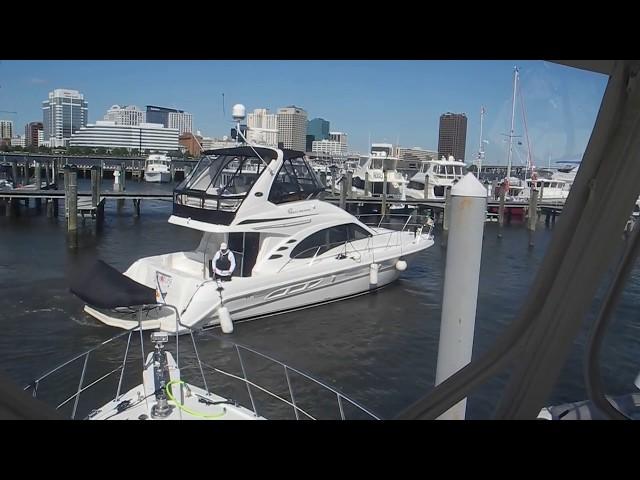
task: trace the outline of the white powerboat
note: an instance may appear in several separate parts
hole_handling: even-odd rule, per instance
[[[452,187],[454,183],[462,179],[466,170],[466,166],[463,162],[455,160],[453,156],[446,158],[443,156],[440,160],[422,161],[420,170],[414,175],[410,179],[406,192],[407,197],[418,199],[425,199],[425,184],[428,176],[427,199],[441,199],[445,197],[446,188]]]
[[[201,231],[203,236],[197,249],[143,258],[133,263],[123,274],[131,279],[156,290],[158,299],[176,308],[184,325],[193,328],[216,325],[230,317],[228,323],[304,308],[370,292],[396,280],[414,255],[433,245],[432,223],[409,215],[397,224],[376,217],[370,226],[336,206],[318,199],[325,189],[300,152],[244,145],[239,147],[207,151],[193,171],[174,191],[174,207],[169,223]],[[233,252],[237,265],[232,280],[220,287],[211,277],[211,260],[224,241]],[[110,311],[87,305],[85,311],[106,324],[125,329],[133,328],[139,322],[130,311]],[[175,313],[171,308],[159,307],[147,312],[141,328],[174,332],[177,327]]]
[[[396,200],[406,201],[406,188],[408,181],[397,169],[398,158],[393,156],[389,153],[391,149],[391,144],[372,144],[371,154],[367,157],[363,157],[359,166],[353,171],[352,178],[352,191],[359,197],[365,197],[378,198],[386,194],[387,199],[391,201]],[[401,203],[395,204],[390,202],[390,209],[405,209],[405,204]],[[388,149],[383,147],[388,145]]]
[[[163,154],[152,154],[145,160],[144,179],[146,182],[161,183],[166,183],[171,181],[171,162],[170,158]]]

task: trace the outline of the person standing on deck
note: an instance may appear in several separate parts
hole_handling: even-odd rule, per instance
[[[217,280],[226,281],[230,281],[234,270],[235,270],[236,264],[234,256],[232,251],[228,249],[228,244],[224,242],[220,244],[220,248],[216,253],[212,261],[214,269],[214,278]]]

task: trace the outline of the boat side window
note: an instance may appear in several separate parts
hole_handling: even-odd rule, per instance
[[[315,256],[317,251],[318,256],[327,250],[326,245],[327,229],[323,229],[313,234],[303,240],[291,251],[290,256],[292,258],[310,258]]]
[[[424,188],[424,183],[423,183],[416,181],[410,181],[407,188],[419,190],[423,190]]]
[[[550,182],[544,182],[544,187],[547,188],[550,186]]]
[[[358,225],[352,223],[329,227],[312,234],[300,242],[290,253],[290,258],[311,258],[317,255],[321,255],[334,248],[344,245],[347,241],[361,240],[369,237],[373,235]]]
[[[373,235],[360,226],[352,223],[348,224],[349,234],[349,240],[362,240]]]
[[[446,171],[447,175],[454,175],[454,166],[452,166],[448,165],[447,167],[446,165]]]

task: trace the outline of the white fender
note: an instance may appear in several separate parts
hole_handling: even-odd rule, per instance
[[[233,324],[230,313],[226,306],[222,306],[218,311],[218,315],[220,320],[221,330],[222,328],[223,333],[233,333]]]

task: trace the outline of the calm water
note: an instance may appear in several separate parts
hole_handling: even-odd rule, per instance
[[[397,283],[377,293],[307,310],[238,324],[230,338],[315,375],[385,418],[391,418],[433,387],[437,354],[445,254],[437,243],[418,257]],[[83,303],[68,292],[67,270],[84,255],[100,258],[122,271],[139,257],[196,248],[200,233],[168,224],[171,203],[143,200],[140,218],[134,217],[130,201],[118,214],[115,200],[107,203],[104,230],[96,237],[91,220],[80,226],[78,251],[67,249],[62,207],[59,219],[48,219],[32,210],[18,218],[0,217],[0,368],[21,386],[51,367],[119,332],[82,313]],[[522,303],[554,231],[541,224],[536,234],[536,248],[529,250],[526,229],[518,223],[505,228],[503,240],[497,240],[497,224],[486,224],[474,348],[474,357],[486,351],[499,333],[512,321]],[[640,270],[635,268],[605,344],[603,370],[609,394],[629,393],[640,367],[637,345],[640,323],[637,306],[640,298]],[[586,330],[578,339],[549,403],[583,400],[582,359]],[[468,418],[490,418],[499,397],[503,378],[498,378],[479,389],[468,401]],[[207,363],[234,358],[231,350],[218,344],[219,329],[199,335],[201,354]],[[267,367],[256,360],[248,359],[249,374],[285,394],[282,371]],[[119,364],[123,343],[91,361],[87,379],[96,377],[101,366]],[[76,369],[49,386],[58,399],[76,389],[80,370]],[[248,402],[247,393],[221,378],[219,387],[243,403]],[[140,184],[128,180],[127,191],[170,191],[172,186]],[[125,385],[139,383],[140,357],[131,360]],[[320,395],[298,379],[293,379],[295,389],[320,399]],[[94,394],[104,404],[103,391],[97,390],[83,398],[85,410],[91,407]],[[193,356],[187,347],[180,352],[186,360]],[[88,189],[87,181],[80,180],[80,190]]]

